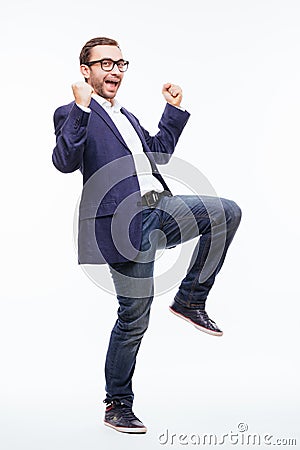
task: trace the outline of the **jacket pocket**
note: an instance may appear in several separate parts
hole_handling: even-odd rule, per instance
[[[112,201],[108,202],[104,202],[99,205],[97,204],[91,203],[80,206],[79,211],[79,220],[93,219],[94,218],[107,216],[112,215],[114,214],[117,207],[117,205],[116,201]]]

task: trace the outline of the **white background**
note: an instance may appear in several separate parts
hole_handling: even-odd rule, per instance
[[[299,417],[299,186],[298,182],[300,137],[300,3],[296,0],[269,0],[153,1],[146,3],[135,1],[49,1],[7,2],[1,12],[1,314],[1,449],[6,450],[66,450],[183,448],[181,443],[160,445],[158,437],[168,429],[172,434],[237,432],[238,422],[248,423],[249,433],[273,434],[277,438],[299,438],[296,425]],[[168,308],[177,289],[156,298],[153,306],[150,327],[142,343],[134,378],[135,401],[134,410],[150,430],[144,437],[123,435],[103,426],[104,362],[110,331],[116,318],[117,300],[92,283],[77,264],[72,232],[74,210],[81,190],[81,173],[61,174],[52,166],[51,155],[55,143],[52,118],[55,108],[72,100],[71,83],[80,79],[78,55],[86,40],[101,35],[117,39],[130,66],[119,93],[119,100],[138,117],[145,128],[154,133],[164,105],[160,91],[164,82],[171,81],[183,87],[184,105],[192,114],[175,154],[200,169],[221,196],[234,199],[243,209],[243,219],[224,266],[209,297],[207,310],[225,332],[221,339],[205,335],[169,313]],[[165,253],[165,265],[171,253]]]

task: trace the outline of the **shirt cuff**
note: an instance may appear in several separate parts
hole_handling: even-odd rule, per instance
[[[169,103],[170,105],[180,110],[185,112],[187,110],[181,106],[171,105],[173,104]]]
[[[77,103],[76,104],[77,106],[85,112],[90,113],[91,111],[92,110],[88,107],[86,107]]]

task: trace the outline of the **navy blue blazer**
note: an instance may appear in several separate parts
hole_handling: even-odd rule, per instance
[[[56,138],[56,145],[53,151],[52,159],[53,163],[58,170],[65,173],[69,173],[79,169],[83,176],[83,187],[79,209],[78,242],[78,264],[98,264],[131,261],[135,258],[140,248],[142,228],[141,202],[141,194],[132,154],[111,118],[101,105],[92,99],[90,105],[91,113],[85,112],[73,102],[67,105],[59,107],[54,114],[54,122]],[[157,168],[157,164],[165,164],[169,161],[181,133],[189,117],[189,113],[181,110],[167,103],[159,124],[159,131],[155,136],[151,136],[140,124],[136,117],[125,109],[121,107],[121,112],[127,117],[140,137],[144,151],[148,157],[152,168],[152,173],[162,184],[166,190],[170,190]]]

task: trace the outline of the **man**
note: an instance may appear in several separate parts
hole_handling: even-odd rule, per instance
[[[221,336],[222,332],[206,313],[205,303],[216,276],[222,265],[228,248],[239,225],[241,214],[239,207],[232,201],[213,197],[203,197],[188,195],[174,197],[157,168],[157,164],[166,164],[170,158],[190,114],[181,108],[182,91],[179,86],[168,83],[164,84],[162,93],[167,103],[159,124],[159,132],[153,137],[143,128],[135,117],[117,102],[116,95],[129,64],[124,58],[116,40],[101,37],[92,39],[85,44],[80,55],[80,70],[85,80],[72,85],[75,101],[56,110],[54,116],[55,131],[57,142],[53,152],[53,163],[58,170],[68,173],[80,169],[84,183],[79,212],[78,247],[79,264],[108,264],[112,275],[119,303],[118,318],[112,331],[105,365],[106,387],[106,407],[104,423],[118,431],[133,433],[144,433],[148,430],[132,411],[133,398],[132,381],[138,349],[148,325],[150,309],[153,298],[153,269],[156,249],[164,247],[173,247],[180,243],[201,235],[186,276],[182,282],[170,308],[171,312],[190,323],[200,330],[215,336]]]

